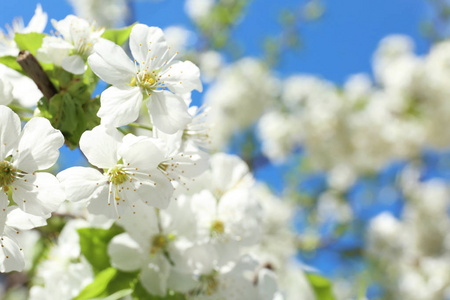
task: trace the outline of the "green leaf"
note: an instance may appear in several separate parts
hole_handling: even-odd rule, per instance
[[[23,71],[21,66],[17,63],[16,58],[17,57],[11,56],[4,56],[0,57],[0,63],[8,67],[25,75],[24,71]]]
[[[168,291],[167,295],[164,297],[160,297],[155,295],[149,294],[139,281],[135,284],[134,290],[132,296],[134,300],[139,300],[143,299],[150,300],[185,300],[186,298],[185,294],[180,294],[173,291]]]
[[[16,33],[14,39],[17,45],[20,50],[26,50],[30,51],[33,55],[36,55],[36,51],[41,47],[43,40],[43,39],[46,35],[42,33],[32,32],[30,33]]]
[[[94,273],[98,273],[107,268],[110,267],[109,257],[107,251],[107,247],[111,239],[118,234],[122,233],[124,230],[117,226],[114,226],[107,230],[106,229],[92,228],[82,228],[77,230],[80,237],[81,252],[89,262],[93,268]]]
[[[330,281],[326,278],[317,274],[309,273],[310,274],[306,274],[306,276],[309,282],[313,288],[315,292],[316,298],[318,300],[335,300],[335,298],[332,291],[332,285]]]
[[[117,269],[111,267],[106,269],[99,273],[98,273],[93,282],[84,288],[77,297],[73,298],[75,300],[86,300],[96,298],[94,297],[106,296],[108,295],[106,290],[109,283],[114,277],[118,273]]]
[[[133,27],[136,23],[126,27],[118,29],[111,29],[105,30],[105,31],[102,36],[102,37],[111,41],[112,41],[118,45],[121,45],[125,43],[128,39],[131,31]]]

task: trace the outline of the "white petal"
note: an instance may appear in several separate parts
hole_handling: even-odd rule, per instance
[[[67,57],[63,59],[62,64],[63,69],[71,73],[79,75],[82,74],[86,71],[87,67],[86,63],[84,61],[81,56],[77,55],[73,55]]]
[[[9,204],[8,196],[3,193],[4,192],[0,192],[0,235],[4,234],[7,217],[7,208]]]
[[[7,236],[3,236],[1,243],[2,247],[0,247],[0,272],[22,271],[25,266],[24,256],[23,252],[14,240]]]
[[[149,293],[160,296],[164,297],[166,293],[167,287],[167,280],[169,275],[170,269],[169,263],[162,255],[158,255],[154,261],[154,263],[149,264],[148,267],[143,267],[140,276],[140,281],[143,286]]]
[[[28,24],[24,32],[28,33],[29,32],[36,32],[40,33],[43,32],[46,26],[48,18],[47,13],[43,12],[42,8],[40,4],[37,4],[34,15]]]
[[[45,226],[47,223],[45,217],[28,214],[24,212],[16,206],[10,206],[7,210],[7,216],[6,225],[13,228],[21,230],[29,230],[38,227]]]
[[[154,57],[161,58],[164,53],[168,48],[164,35],[161,29],[157,27],[149,27],[143,24],[138,24],[133,27],[130,36],[129,45],[133,56],[137,61],[141,65],[144,61],[148,66],[150,62],[150,57]]]
[[[201,245],[196,245],[186,250],[185,255],[184,255],[186,259],[188,264],[191,268],[194,274],[208,274],[212,272],[217,265],[218,256],[215,247],[209,244],[203,244]]]
[[[144,202],[148,201],[148,205],[163,209],[167,208],[174,190],[172,185],[169,180],[158,171],[152,173],[150,177],[142,178],[143,185],[138,188],[137,191],[141,198]]]
[[[129,146],[124,143],[122,147],[119,150],[119,154],[123,159],[125,164],[129,163],[130,167],[134,167],[138,168],[140,172],[150,171],[154,171],[158,166],[164,159],[164,154],[151,138],[147,138],[136,142]]]
[[[112,266],[120,270],[127,272],[134,271],[140,269],[142,265],[142,261],[141,257],[143,248],[125,232],[114,237],[111,241],[108,246],[108,253],[111,260]]]
[[[65,195],[60,183],[55,176],[49,173],[41,172],[34,175],[30,174],[26,175],[20,180],[15,180],[12,191],[14,201],[24,212],[39,216],[45,216],[52,212],[56,211],[61,204],[65,199]]]
[[[2,105],[0,108],[0,159],[4,159],[5,157],[9,155],[13,148],[15,148],[17,143],[20,132],[21,127],[20,123],[20,119],[17,114],[14,113],[11,109],[7,107]]]
[[[141,246],[126,233],[124,233],[114,237],[108,246],[108,254],[109,254],[112,266],[126,272],[133,271],[137,270],[141,268],[142,260],[141,258],[142,252]]]
[[[13,88],[10,82],[8,82],[1,74],[0,76],[0,104],[3,105],[7,105],[12,102],[13,98],[13,94],[12,92]]]
[[[200,216],[204,216],[207,218],[214,218],[216,214],[217,206],[217,201],[210,191],[206,190],[203,190],[203,191],[192,196],[191,202],[191,206],[192,210],[193,211]]]
[[[33,80],[26,76],[2,64],[0,64],[0,73],[4,75],[9,81],[13,87],[13,95],[16,100],[23,106],[27,107],[31,107],[36,106],[36,104],[43,95],[42,94]]]
[[[108,128],[101,125],[93,128],[93,130],[84,132],[80,139],[80,148],[91,164],[101,168],[109,168],[116,165],[119,158],[117,154],[117,150],[120,146],[122,137],[119,131],[114,128]]]
[[[188,109],[183,99],[179,96],[167,91],[152,94],[147,104],[152,121],[155,127],[164,132],[169,134],[173,134],[182,129],[190,122],[192,118],[188,112]]]
[[[273,300],[276,292],[278,291],[277,280],[277,278],[274,272],[266,268],[262,268],[258,273],[258,288],[261,299],[262,300]]]
[[[139,111],[142,104],[143,95],[139,87],[129,87],[122,89],[112,86],[105,90],[101,95],[101,106],[97,114],[101,119],[101,124],[107,124],[117,127],[130,124],[137,119],[139,115]]]
[[[200,70],[196,65],[189,61],[185,61],[183,62],[179,61],[175,63],[170,65],[170,68],[163,72],[161,79],[169,88],[173,93],[181,94],[188,93],[195,89],[195,90],[202,91],[202,84],[200,78]]]
[[[210,161],[212,172],[212,179],[214,186],[223,193],[233,188],[238,187],[238,185],[246,182],[249,175],[249,171],[248,167],[244,161],[237,156],[219,153],[212,156]]]
[[[22,132],[16,152],[13,152],[14,164],[18,169],[28,172],[32,172],[36,170],[42,170],[47,169],[54,165],[59,156],[59,148],[64,144],[64,138],[62,134],[59,130],[54,129],[47,119],[39,117],[35,117],[26,124]]]
[[[197,286],[198,288],[198,281],[193,278],[192,274],[180,272],[177,270],[172,269],[169,275],[169,277],[167,281],[168,289],[171,289],[180,293],[189,293],[187,292],[194,290]]]
[[[105,39],[101,39],[94,47],[94,53],[88,57],[88,61],[89,65],[95,74],[108,83],[121,87],[125,87],[129,82],[130,84],[132,78],[135,74],[135,66],[122,48],[114,43]]]
[[[97,196],[105,187],[106,177],[98,171],[92,168],[82,167],[72,167],[58,173],[57,177],[61,184],[65,192],[67,200],[72,201],[81,201],[85,200],[88,201]]]

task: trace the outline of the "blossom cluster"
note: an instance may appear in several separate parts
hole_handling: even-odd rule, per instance
[[[202,91],[199,68],[191,62],[178,60],[160,28],[137,24],[130,29],[129,39],[130,57],[121,46],[105,38],[105,29],[78,17],[70,15],[61,21],[51,20],[56,34],[42,36],[42,44],[36,51],[36,59],[44,66],[51,65],[54,72],[70,78],[67,82],[59,81],[58,94],[50,99],[40,100],[33,116],[22,128],[19,115],[5,105],[0,105],[0,233],[1,239],[0,272],[32,270],[36,273],[28,299],[73,299],[97,280],[103,270],[98,270],[95,255],[107,255],[110,267],[121,272],[135,274],[140,286],[149,294],[163,297],[174,294],[185,295],[192,299],[315,299],[300,266],[291,262],[296,251],[295,236],[290,228],[293,208],[282,202],[265,187],[257,184],[247,165],[239,157],[222,153],[209,154],[205,148],[211,135],[206,122],[207,108],[190,107],[192,90]],[[83,112],[84,106],[77,103],[87,88],[71,88],[83,82],[96,83],[99,78],[111,85],[101,93],[97,114],[100,123],[82,130],[78,144],[90,166],[76,166],[61,171],[55,176],[45,171],[55,166],[62,145],[71,131],[43,104],[56,105],[60,95],[66,103],[70,101]],[[52,214],[69,218],[54,244],[35,267],[30,260],[34,228],[44,226]],[[120,232],[110,238],[105,246],[106,253],[84,253],[82,232],[85,228],[112,232],[120,227]],[[21,80],[4,80],[0,78],[0,103],[34,107],[36,102],[25,105],[13,92],[22,88]],[[25,28],[19,26],[1,38],[6,50],[2,55],[19,50],[14,42],[16,34],[40,33],[45,26]],[[251,61],[243,61],[239,71],[259,72],[262,67]],[[35,17],[46,23],[46,17],[39,6]],[[241,86],[231,80],[226,90]],[[18,239],[22,230],[28,231],[29,237]],[[29,91],[28,96],[34,98],[37,93]],[[132,132],[133,125],[141,130]],[[233,71],[227,76],[233,78]]]
[[[372,219],[368,231],[368,243],[367,252],[377,267],[387,271],[381,283],[387,287],[387,293],[394,298],[415,299],[444,299],[449,297],[450,293],[449,259],[450,255],[449,233],[450,219],[448,212],[450,201],[450,192],[448,184],[441,180],[437,179],[421,182],[419,179],[420,173],[417,168],[408,168],[403,172],[401,182],[402,188],[408,199],[400,219],[390,213],[385,212]]]
[[[382,40],[374,54],[373,63],[375,82],[366,74],[355,74],[350,77],[342,88],[324,79],[309,74],[296,74],[282,80],[264,68],[262,62],[248,58],[235,62],[216,74],[217,81],[206,91],[205,100],[211,107],[210,120],[215,124],[212,144],[220,149],[231,139],[234,133],[256,123],[258,136],[262,144],[262,153],[274,163],[282,162],[293,153],[303,149],[313,170],[328,171],[330,184],[339,189],[347,190],[358,176],[375,173],[393,161],[417,158],[425,146],[441,148],[449,144],[449,137],[441,129],[448,121],[448,88],[449,72],[447,67],[449,42],[444,41],[433,46],[428,54],[422,57],[415,54],[412,41],[407,36],[393,35]]]

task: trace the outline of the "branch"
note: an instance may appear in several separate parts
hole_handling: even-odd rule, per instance
[[[51,82],[47,75],[44,71],[39,63],[36,59],[30,52],[25,50],[20,52],[16,60],[22,68],[27,75],[34,81],[39,89],[49,101],[54,95],[58,93],[57,89],[55,87]]]

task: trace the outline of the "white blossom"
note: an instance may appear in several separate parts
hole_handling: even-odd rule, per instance
[[[191,119],[184,101],[183,95],[195,89],[201,91],[202,87],[199,77],[199,69],[192,63],[188,61],[175,61],[173,57],[168,56],[169,49],[161,29],[138,24],[134,26],[131,32],[129,45],[134,58],[133,63],[121,48],[110,41],[101,41],[94,46],[95,53],[90,56],[88,60],[91,68],[100,78],[113,85],[101,94],[101,107],[98,114],[104,124],[110,124],[116,126],[126,125],[136,120],[143,100],[148,98],[147,105],[151,120],[155,127],[166,133],[174,133],[183,128]]]

